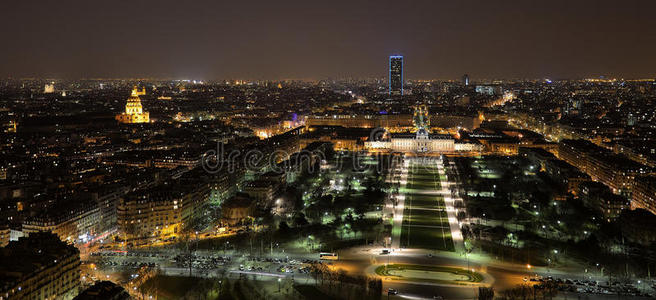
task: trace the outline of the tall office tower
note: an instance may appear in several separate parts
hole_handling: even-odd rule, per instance
[[[469,84],[469,76],[468,74],[464,74],[462,78],[462,82],[464,86],[468,86]]]
[[[403,95],[403,56],[389,56],[389,95]]]

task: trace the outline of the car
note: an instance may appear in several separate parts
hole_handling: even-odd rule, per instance
[[[383,249],[381,252],[381,255],[386,255],[390,253],[391,252],[387,249]]]
[[[396,295],[398,294],[398,290],[391,288],[389,288],[388,291],[388,295]]]

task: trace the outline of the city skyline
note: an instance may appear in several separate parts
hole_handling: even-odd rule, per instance
[[[513,300],[522,299],[656,299],[656,198],[656,17],[656,1],[482,1],[237,1],[151,1],[90,2],[69,0],[54,2],[8,2],[0,14],[0,122],[0,299],[198,299],[217,300],[360,299],[364,300],[441,299]]]
[[[612,1],[583,1],[572,3],[563,1],[539,2],[512,1],[501,3],[488,3],[484,1],[452,2],[415,2],[411,5],[383,2],[375,6],[365,2],[336,2],[307,5],[294,1],[278,3],[196,2],[181,9],[176,2],[151,2],[98,4],[71,1],[63,3],[9,3],[0,15],[0,31],[9,42],[0,51],[1,77],[114,78],[194,78],[207,80],[229,78],[252,79],[306,79],[383,77],[386,71],[379,63],[392,53],[414,58],[406,66],[414,72],[407,74],[407,79],[458,79],[464,73],[471,74],[472,79],[545,78],[578,78],[606,76],[617,78],[654,78],[656,66],[651,54],[656,51],[655,22],[649,12],[656,8],[656,4],[648,1],[628,1],[619,6]]]

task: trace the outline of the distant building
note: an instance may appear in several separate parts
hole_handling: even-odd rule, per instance
[[[578,196],[587,207],[600,211],[606,218],[609,221],[618,217],[624,209],[628,209],[630,205],[628,200],[622,196],[613,194],[609,188],[603,184],[598,182],[588,181],[579,184],[579,191]]]
[[[223,219],[227,224],[231,225],[235,225],[249,217],[253,217],[257,205],[257,201],[248,197],[238,195],[231,198],[225,202],[222,206],[222,215]]]
[[[547,161],[544,168],[546,173],[554,180],[567,187],[567,192],[576,194],[579,189],[579,185],[582,183],[590,180],[590,176],[580,171],[575,167],[562,160],[554,158]]]
[[[624,155],[616,154],[609,150],[605,149],[585,140],[570,140],[566,139],[560,141],[557,154],[559,158],[578,168],[589,175],[594,180],[601,182],[610,187],[613,193],[618,193],[629,194],[633,187],[634,177],[647,174],[651,172],[651,168],[631,160]]]
[[[309,143],[303,150],[293,154],[285,161],[281,162],[278,166],[284,174],[284,177],[277,181],[283,186],[289,183],[293,183],[303,174],[315,172],[320,161],[326,158],[325,154],[330,152],[335,146],[329,142],[320,142],[318,141]],[[267,178],[271,180],[275,179],[276,175],[268,175],[266,174],[260,178]]]
[[[347,115],[311,116],[307,119],[305,124],[308,129],[313,126],[342,126],[348,128],[374,128],[381,127],[393,132],[399,132],[411,130],[415,128],[413,114],[385,115],[352,115]],[[455,128],[459,127],[471,130],[478,128],[481,123],[483,117],[481,114],[463,115],[441,114],[429,115],[431,129],[442,128]]]
[[[582,105],[583,101],[580,99],[569,99],[566,104],[565,111],[567,114],[571,115],[575,115],[580,114],[581,108],[582,110]]]
[[[149,113],[143,111],[142,105],[139,96],[145,94],[145,88],[139,91],[135,85],[132,91],[131,95],[128,99],[125,108],[125,112],[116,116],[116,120],[122,123],[149,123]]]
[[[74,300],[127,300],[131,299],[130,294],[122,287],[110,281],[98,281],[93,285],[80,293],[79,295],[74,298]]]
[[[464,86],[468,86],[470,82],[470,79],[468,74],[464,74],[462,78],[462,83]]]
[[[46,83],[44,87],[44,93],[49,94],[49,93],[53,93],[55,92],[54,83]]]
[[[199,182],[181,181],[166,182],[148,189],[131,192],[120,198],[117,208],[117,220],[119,232],[125,239],[154,238],[164,238],[178,233],[183,227],[185,222],[189,221],[209,199],[210,184]]]
[[[85,242],[99,233],[99,227],[101,218],[98,203],[94,201],[80,201],[80,203],[73,204],[67,203],[53,207],[27,219],[23,222],[22,231],[24,235],[30,235],[37,232],[51,232],[59,236],[61,240],[72,243]]]
[[[406,134],[391,134],[390,140],[376,141],[369,141],[365,142],[365,148],[371,150],[388,150],[394,152],[450,152],[457,151],[456,148],[455,139],[449,135],[437,134],[430,134],[424,128],[415,134],[410,133]]]
[[[416,128],[416,133],[391,133],[385,132],[382,136],[373,138],[372,137],[364,143],[367,150],[380,151],[405,152],[426,152],[437,153],[467,151],[482,151],[482,145],[475,143],[456,143],[455,139],[450,135],[446,134],[434,134],[430,133],[430,120],[427,108],[424,105],[416,107],[413,117],[413,123]]]
[[[100,232],[105,232],[114,230],[116,228],[117,220],[117,207],[120,197],[126,194],[130,190],[126,187],[120,186],[113,186],[103,185],[102,187],[92,190],[90,194],[92,199],[95,200],[99,208],[99,225],[98,227]]]
[[[626,122],[627,126],[635,126],[638,120],[636,115],[629,113],[627,117],[627,121]]]
[[[10,239],[11,230],[9,226],[6,224],[0,224],[0,247],[4,247],[5,246],[9,243]]]
[[[36,233],[26,237],[21,238],[17,241],[9,243],[6,247],[0,248],[0,299],[71,299],[77,294],[80,283],[80,256],[77,248],[60,240],[56,235],[49,233]]]
[[[403,56],[389,56],[389,95],[403,95]]]
[[[243,192],[249,195],[249,197],[258,201],[264,204],[270,204],[277,195],[279,191],[280,184],[274,181],[266,180],[257,180],[249,182],[244,185]]]
[[[396,131],[396,129],[409,129],[413,127],[412,115],[408,114],[398,115],[357,115],[346,114],[342,115],[335,115],[325,116],[321,115],[308,117],[305,123],[307,128],[314,126],[341,126],[349,128],[374,128],[381,127]]]
[[[478,85],[475,87],[475,91],[480,94],[483,94],[491,96],[497,94],[501,94],[502,92],[502,88],[499,86],[486,86]]]

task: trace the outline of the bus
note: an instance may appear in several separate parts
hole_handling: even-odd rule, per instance
[[[329,253],[323,252],[319,254],[320,259],[325,260],[338,260],[338,254],[336,253]]]

